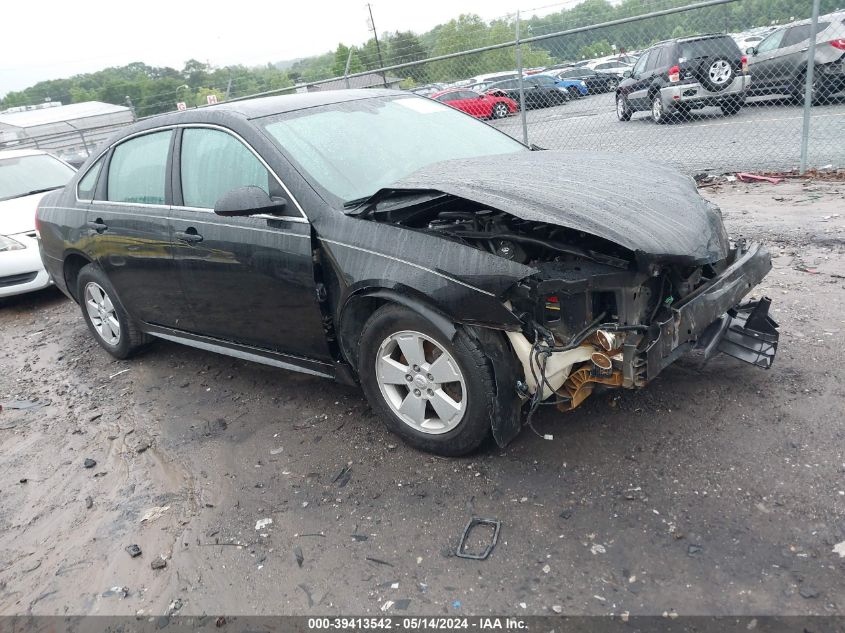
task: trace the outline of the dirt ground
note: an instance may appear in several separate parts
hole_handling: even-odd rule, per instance
[[[723,356],[706,364],[691,356],[670,367],[645,390],[595,396],[573,414],[543,411],[534,426],[555,439],[547,441],[527,430],[505,451],[493,447],[466,459],[440,459],[411,450],[385,431],[355,388],[161,342],[131,361],[115,362],[92,340],[75,305],[53,290],[2,302],[0,313],[0,614],[482,614],[486,613],[549,614],[845,614],[845,544],[845,500],[845,376],[841,347],[845,325],[845,184],[791,180],[778,185],[729,182],[702,191],[722,207],[730,233],[765,241],[774,253],[774,269],[756,293],[770,296],[782,331],[778,358],[768,373]],[[473,515],[502,521],[500,543],[486,562],[463,560],[452,555],[465,524]],[[133,559],[124,548],[138,544],[144,553]],[[163,556],[167,567],[154,571],[150,563]]]

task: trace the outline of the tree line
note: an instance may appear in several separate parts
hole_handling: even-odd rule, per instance
[[[67,78],[40,82],[24,90],[8,93],[0,102],[0,109],[38,103],[48,100],[70,103],[94,100],[133,107],[138,118],[174,110],[178,101],[190,106],[203,105],[211,93],[221,100],[288,88],[349,73],[363,72],[513,41],[517,25],[515,15],[487,22],[475,14],[458,17],[419,35],[407,30],[381,34],[378,48],[374,38],[360,45],[339,44],[335,50],[316,56],[257,67],[237,65],[215,68],[192,58],[180,69],[155,67],[139,62]],[[544,39],[522,46],[523,67],[528,68],[641,49],[663,39],[706,32],[733,32],[806,18],[811,10],[809,0],[740,0],[734,3],[648,19],[636,22]],[[688,4],[690,0],[624,0],[616,5],[606,0],[585,0],[578,5],[541,17],[534,16],[519,22],[521,39],[539,36]],[[450,82],[484,73],[513,69],[517,66],[513,46],[388,71],[406,88],[434,82]],[[840,0],[822,0],[822,13],[833,11]]]

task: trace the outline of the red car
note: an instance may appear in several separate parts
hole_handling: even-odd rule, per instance
[[[517,111],[519,106],[515,101],[507,97],[483,94],[467,89],[454,88],[431,94],[431,98],[467,113],[477,118],[502,118]]]

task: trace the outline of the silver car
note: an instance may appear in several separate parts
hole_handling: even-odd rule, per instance
[[[803,20],[786,26],[770,34],[756,46],[748,48],[746,52],[752,80],[750,91],[754,94],[783,94],[798,98],[803,98],[812,26],[811,20]],[[819,17],[816,40],[814,82],[812,99],[814,105],[827,102],[831,95],[845,87],[845,10]]]

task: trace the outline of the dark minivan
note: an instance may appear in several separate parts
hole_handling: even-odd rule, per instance
[[[742,108],[750,82],[747,70],[747,61],[732,38],[726,35],[716,34],[674,39],[660,43],[646,50],[616,91],[616,110],[619,121],[628,121],[635,111],[650,111],[654,122],[661,123],[689,114],[690,110],[710,106],[720,106],[724,114],[736,114]]]

